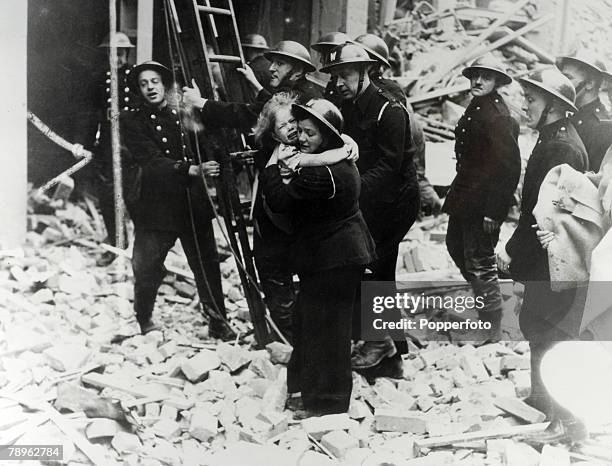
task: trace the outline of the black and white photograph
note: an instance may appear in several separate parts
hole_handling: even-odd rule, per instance
[[[612,0],[3,0],[0,6],[3,106],[1,114],[0,225],[0,465],[124,466],[612,466]]]

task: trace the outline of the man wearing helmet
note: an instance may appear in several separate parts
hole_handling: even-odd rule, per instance
[[[329,62],[331,53],[334,48],[349,41],[350,37],[345,33],[336,31],[325,34],[319,38],[317,42],[311,45],[312,49],[319,53],[321,66],[325,66]],[[331,77],[326,86],[324,93],[324,97],[328,100],[339,106],[342,100],[338,95],[336,87],[336,82],[335,78]]]
[[[265,210],[261,194],[257,192],[253,213],[255,229],[253,250],[258,273],[270,312],[272,318],[284,335],[290,338],[291,332],[291,318],[296,297],[293,281],[293,275],[286,260],[294,237],[274,224]],[[305,47],[295,41],[281,41],[275,48],[264,53],[265,57],[270,61],[270,86],[274,93],[291,91],[297,94],[299,103],[305,103],[322,95],[305,77],[306,73],[316,70]],[[230,127],[248,131],[254,126],[263,107],[272,95],[261,86],[250,69],[246,68],[242,70],[246,77],[258,92],[256,103],[215,102],[202,98],[198,86],[183,88],[186,108],[200,108],[203,121],[210,126]],[[255,158],[255,164],[260,171],[264,169],[272,153],[272,148],[263,148]]]
[[[534,437],[544,442],[548,441],[577,440],[585,436],[584,427],[577,422],[569,412],[553,401],[544,385],[540,373],[540,365],[543,355],[558,341],[576,338],[580,317],[576,318],[572,306],[577,290],[573,288],[556,291],[552,291],[547,251],[541,246],[536,229],[538,225],[533,213],[544,178],[553,167],[566,163],[576,170],[583,172],[589,167],[586,150],[571,120],[566,117],[566,112],[577,111],[574,103],[576,94],[572,83],[557,70],[549,69],[537,73],[532,77],[519,80],[525,91],[525,106],[528,126],[539,131],[539,138],[530,156],[525,173],[521,202],[521,214],[515,231],[505,247],[499,254],[498,261],[500,269],[511,272],[512,278],[525,284],[525,292],[519,319],[520,329],[529,341],[531,353],[531,394],[525,401],[548,416],[552,422],[545,432]],[[572,325],[568,325],[567,321],[577,321]]]
[[[572,83],[576,90],[576,106],[578,110],[573,116],[572,121],[586,148],[589,158],[589,164],[590,170],[597,172],[606,151],[612,143],[612,122],[609,114],[599,98],[599,92],[604,81],[612,77],[607,71],[603,61],[590,51],[584,50],[573,56],[562,56],[557,59],[556,64],[559,69]]]
[[[93,165],[96,190],[100,209],[107,233],[107,242],[115,246],[116,234],[114,202],[113,175],[110,118],[111,97],[110,93],[111,71],[107,70],[96,79],[96,86],[94,99],[96,132],[93,151],[94,155]],[[117,65],[119,110],[129,110],[136,105],[137,95],[133,87],[131,76],[133,66],[128,63],[129,52],[134,46],[126,34],[120,32],[116,33],[117,48]],[[116,255],[110,252],[104,252],[97,261],[98,266],[105,266],[109,264],[115,259]],[[110,52],[109,36],[97,46],[105,51],[107,59]]]
[[[247,63],[253,71],[253,73],[258,82],[263,86],[263,88],[271,92],[272,88],[270,86],[270,73],[269,71],[270,63],[264,56],[265,51],[269,50],[266,39],[261,34],[249,34],[245,37],[245,41],[241,44],[244,51]]]
[[[499,87],[509,84],[511,80],[502,63],[492,56],[484,56],[463,70],[463,75],[469,79],[473,98],[457,125],[455,131],[456,138],[455,149],[457,164],[457,173],[442,209],[450,215],[446,241],[448,252],[466,280],[471,284],[474,294],[484,298],[484,307],[479,313],[479,320],[492,324],[489,330],[470,331],[463,334],[450,334],[456,339],[472,341],[478,344],[499,341],[501,336],[502,298],[498,280],[498,274],[494,249],[498,241],[500,228],[514,199],[514,193],[520,177],[521,163],[518,141],[519,126],[517,121],[512,117],[506,104],[497,91]]]
[[[357,164],[361,177],[361,192],[359,204],[376,245],[377,260],[368,266],[372,273],[371,280],[394,283],[399,244],[415,220],[419,209],[419,196],[415,166],[408,146],[411,140],[409,117],[403,105],[389,92],[374,85],[368,75],[368,69],[376,63],[361,46],[348,43],[335,48],[327,65],[321,68],[321,72],[330,73],[337,81],[337,89],[342,101],[341,110],[345,120],[345,132],[358,143],[360,155]],[[366,341],[358,350],[352,360],[352,369],[366,371],[372,376],[383,375],[400,376],[402,372],[400,352],[407,352],[406,339],[401,331],[394,335],[396,343],[388,333],[382,341]],[[393,309],[384,317],[390,321],[401,319],[399,309]],[[361,331],[355,328],[354,338],[359,339]],[[354,322],[359,325],[362,316],[355,316]]]
[[[135,229],[132,263],[134,274],[134,306],[142,334],[158,329],[152,318],[156,296],[164,275],[164,261],[169,251],[179,238],[194,277],[201,305],[210,309],[209,336],[225,340],[235,338],[235,334],[227,323],[218,257],[212,224],[214,213],[213,207],[205,191],[202,175],[218,176],[219,168],[218,163],[214,161],[196,164],[189,149],[186,136],[182,131],[178,111],[169,100],[168,93],[173,81],[172,71],[158,62],[150,61],[137,65],[132,72],[144,104],[133,110],[122,114],[123,141],[133,162],[140,170],[140,189],[138,195],[128,201]]]

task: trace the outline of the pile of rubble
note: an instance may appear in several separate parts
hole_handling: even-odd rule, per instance
[[[545,428],[544,416],[519,400],[529,393],[528,346],[525,342],[461,347],[435,342],[412,348],[404,362],[404,379],[378,378],[373,385],[355,372],[349,413],[295,421],[284,407],[286,396],[286,366],[292,348],[277,341],[256,350],[248,321],[248,314],[231,257],[222,264],[226,298],[232,325],[246,337],[232,344],[210,341],[204,317],[197,311],[195,286],[178,272],[167,274],[155,310],[165,331],[139,335],[133,316],[129,265],[119,259],[109,268],[98,268],[92,243],[79,238],[96,230],[86,205],[58,203],[54,211],[31,214],[27,243],[22,249],[0,253],[0,445],[63,445],[63,464],[186,465],[377,465],[388,464],[414,466],[567,464],[578,455],[562,447],[547,447],[540,453],[520,440],[520,435]],[[426,218],[408,237],[405,244],[443,239],[443,220]],[[186,271],[186,263],[179,250],[175,250],[169,264],[175,270]],[[413,247],[404,252],[404,261],[417,268],[419,255]],[[120,344],[110,344],[116,334],[127,336]],[[610,434],[600,442],[612,441]]]

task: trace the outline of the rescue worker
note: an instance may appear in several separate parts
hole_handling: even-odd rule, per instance
[[[322,35],[317,42],[311,45],[312,49],[318,52],[321,66],[325,66],[329,62],[331,51],[336,47],[349,41],[350,37],[343,32],[335,31]],[[338,95],[335,83],[335,79],[330,78],[326,86],[323,96],[328,100],[339,106],[342,100]]]
[[[110,116],[111,106],[111,74],[110,70],[106,70],[103,74],[96,79],[96,87],[94,100],[96,127],[96,132],[93,150],[94,158],[92,165],[94,170],[96,195],[98,199],[101,213],[107,233],[106,241],[111,245],[116,246],[116,227],[115,222],[113,169]],[[127,35],[121,32],[116,32],[117,46],[117,67],[119,108],[124,111],[131,109],[136,105],[137,96],[131,79],[133,66],[128,63],[129,53],[134,46]],[[97,266],[107,266],[115,260],[116,254],[106,250],[97,260]],[[110,52],[109,37],[97,46],[105,50],[107,57]]]
[[[556,59],[556,64],[559,69],[572,83],[576,90],[576,106],[578,110],[574,115],[572,121],[586,148],[589,158],[589,167],[594,173],[598,171],[606,151],[612,143],[612,124],[611,117],[599,98],[599,93],[605,81],[612,77],[606,70],[604,63],[594,53],[587,50],[582,50],[574,56],[563,56]]]
[[[266,212],[259,191],[254,201],[254,246],[253,251],[260,281],[272,319],[286,337],[291,340],[291,318],[296,299],[296,292],[288,260],[288,254],[293,240],[292,236],[274,224]],[[299,43],[292,41],[282,41],[273,49],[264,54],[270,62],[271,86],[274,93],[291,91],[298,95],[298,103],[307,103],[310,99],[321,97],[320,93],[306,78],[306,73],[315,70],[307,49]],[[239,103],[217,102],[202,98],[197,86],[184,88],[184,102],[187,107],[201,110],[201,118],[208,126],[229,127],[248,131],[255,125],[258,116],[265,103],[271,96],[256,79],[250,70],[243,70],[247,79],[258,92],[257,101],[253,103]],[[272,153],[273,147],[262,149],[255,158],[255,164],[259,171],[263,171]]]
[[[134,275],[134,306],[138,323],[143,334],[158,329],[152,319],[156,295],[164,275],[164,261],[168,252],[179,238],[194,277],[201,304],[207,308],[210,316],[209,333],[211,337],[226,340],[236,336],[227,323],[217,249],[211,220],[214,215],[213,207],[205,191],[202,175],[219,176],[218,162],[207,162],[197,165],[193,160],[186,141],[177,110],[170,105],[168,93],[173,81],[171,70],[159,63],[149,60],[134,67],[133,74],[143,101],[142,105],[122,116],[124,143],[140,174],[134,182],[140,184],[140,192],[128,204],[135,227],[135,236],[132,263]]]
[[[494,250],[499,238],[500,227],[506,218],[513,201],[521,170],[520,150],[518,145],[519,123],[511,115],[507,105],[498,92],[499,87],[510,84],[512,80],[501,62],[489,55],[478,59],[463,70],[463,75],[470,80],[472,99],[455,128],[455,151],[457,162],[457,173],[442,209],[450,215],[446,239],[448,252],[466,280],[470,283],[475,297],[483,297],[484,307],[477,313],[481,322],[491,324],[490,329],[450,334],[453,338],[480,344],[499,341],[501,334],[502,299]]]
[[[396,81],[382,77],[385,69],[390,67],[389,49],[385,41],[375,34],[362,34],[352,42],[361,46],[376,63],[371,66],[368,73],[371,81],[377,86],[390,92],[399,102],[403,102],[409,115],[412,140],[411,147],[412,155],[416,165],[420,194],[421,210],[426,214],[435,214],[439,213],[442,203],[438,195],[433,188],[425,175],[425,138],[422,128],[414,114],[413,108],[407,101],[406,95]]]
[[[519,79],[525,91],[525,108],[528,126],[539,131],[539,138],[531,154],[526,169],[522,191],[520,216],[517,228],[503,250],[499,252],[498,263],[501,270],[510,272],[514,280],[524,283],[525,289],[519,320],[520,328],[530,345],[531,355],[531,394],[525,401],[548,416],[552,423],[545,431],[531,437],[542,442],[582,439],[585,435],[584,427],[564,408],[553,400],[543,384],[540,372],[540,366],[543,355],[558,341],[576,338],[581,316],[573,316],[572,304],[576,294],[576,287],[553,292],[551,286],[548,255],[538,239],[536,222],[533,212],[537,202],[541,184],[550,170],[558,165],[567,164],[581,172],[588,170],[588,159],[586,150],[570,118],[565,117],[567,112],[576,111],[575,102],[576,92],[570,80],[553,68],[536,73],[533,77]],[[566,325],[567,319],[576,321],[574,326]]]
[[[330,63],[321,68],[320,72],[329,73],[337,79],[337,89],[343,100],[341,111],[345,120],[345,132],[357,142],[360,156],[357,162],[362,186],[359,202],[365,220],[376,244],[377,260],[368,266],[372,273],[369,279],[391,283],[394,289],[395,275],[399,244],[415,220],[419,209],[419,194],[415,167],[410,150],[411,138],[409,116],[404,106],[389,92],[371,83],[367,70],[375,63],[363,48],[347,42],[333,50]],[[395,335],[396,343],[388,333],[382,341],[366,341],[358,349],[352,359],[353,370],[367,370],[372,377],[379,375],[402,376],[402,367],[400,353],[408,352],[405,337],[400,330]],[[388,321],[401,319],[400,309],[391,309],[383,318]],[[361,322],[361,315],[356,315],[354,319],[355,326],[354,339],[358,339],[361,333],[358,327]]]
[[[245,38],[244,42],[241,44],[245,54],[245,59],[252,70],[257,80],[267,91],[271,92],[273,90],[270,86],[270,71],[269,73],[270,62],[265,58],[264,54],[269,48],[266,40],[261,34],[248,34]]]

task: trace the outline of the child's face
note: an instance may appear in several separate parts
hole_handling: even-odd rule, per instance
[[[305,119],[298,122],[299,143],[300,151],[306,153],[316,153],[322,144],[324,139],[319,127],[310,119]]]
[[[289,145],[297,145],[298,140],[298,136],[296,120],[291,113],[290,107],[285,107],[278,110],[275,115],[274,133],[277,139],[282,143]]]

